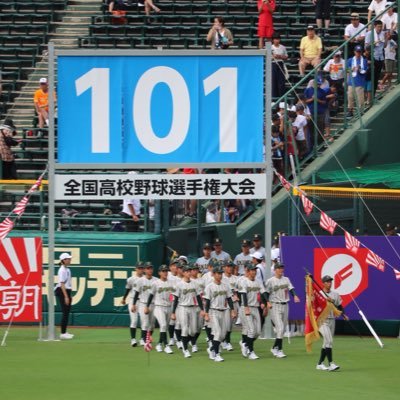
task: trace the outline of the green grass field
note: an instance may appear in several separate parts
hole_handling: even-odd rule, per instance
[[[245,359],[241,356],[238,345],[239,335],[234,334],[235,351],[223,354],[226,362],[216,363],[209,360],[205,348],[204,334],[199,338],[200,352],[185,360],[180,352],[170,355],[153,351],[149,355],[141,347],[130,348],[128,329],[103,329],[75,328],[70,331],[76,335],[74,340],[59,342],[37,342],[38,328],[11,328],[6,347],[0,347],[0,400],[70,399],[77,400],[173,399],[201,400],[250,399],[288,399],[292,400],[317,398],[325,400],[334,399],[372,399],[384,400],[399,399],[398,382],[400,355],[400,339],[384,338],[385,347],[381,350],[372,338],[335,337],[334,361],[342,367],[338,372],[316,371],[315,367],[321,342],[317,343],[312,354],[305,353],[303,338],[293,338],[290,345],[284,340],[286,359],[274,359],[269,351],[271,340],[257,340],[255,350],[261,358],[255,361]],[[0,336],[4,335],[5,327],[0,327]]]

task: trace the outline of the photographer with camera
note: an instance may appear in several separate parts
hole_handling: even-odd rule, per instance
[[[212,27],[209,31],[207,35],[207,41],[211,42],[211,49],[225,49],[229,48],[229,46],[233,44],[233,36],[231,32],[228,28],[225,28],[225,22],[223,17],[218,16],[214,18],[214,23]]]

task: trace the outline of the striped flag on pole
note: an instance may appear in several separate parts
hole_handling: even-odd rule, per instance
[[[337,223],[326,214],[325,213],[321,211],[320,222],[320,227],[327,231],[332,235],[336,229]]]
[[[30,194],[34,192],[40,187],[42,183],[43,176],[44,175],[40,176],[37,180],[32,186],[29,190],[28,193]]]
[[[28,203],[29,199],[26,195],[15,207],[12,212],[20,216],[23,214]]]
[[[313,209],[314,205],[308,198],[307,196],[302,193],[301,196],[301,198],[303,206],[304,211],[308,217],[310,215]]]
[[[393,268],[395,275],[396,280],[400,280],[400,271],[397,271],[399,270]]]
[[[6,218],[1,224],[0,222],[0,240],[1,240],[5,239],[9,232],[13,229],[14,225],[14,223],[10,218]]]
[[[283,187],[288,191],[290,191],[291,187],[291,186],[287,180],[280,174],[276,172],[276,174],[278,177]]]
[[[345,232],[345,240],[346,248],[355,254],[356,254],[360,246],[360,241],[358,240],[348,232],[346,230]]]
[[[148,330],[146,334],[146,338],[145,342],[144,349],[146,352],[150,352],[152,349],[152,341],[151,332]]]
[[[376,254],[371,250],[369,250],[367,256],[366,260],[367,264],[373,266],[379,270],[379,271],[384,272],[385,268],[385,261]]]

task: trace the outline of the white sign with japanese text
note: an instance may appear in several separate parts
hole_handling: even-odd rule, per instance
[[[102,174],[80,174],[56,175],[55,184],[55,200],[80,200],[89,199],[93,200],[144,199],[238,199],[261,199],[266,198],[266,176],[263,172],[258,174],[141,174],[106,175]]]

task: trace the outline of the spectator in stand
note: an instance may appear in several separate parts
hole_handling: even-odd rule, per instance
[[[305,101],[306,100],[304,95],[303,93],[299,93],[297,97],[297,101],[295,105],[295,106],[300,105],[302,105],[304,108],[304,114],[307,118],[309,120],[311,116],[309,108]]]
[[[385,73],[380,86],[384,87],[385,83],[388,82],[388,87],[390,87],[392,83],[393,72],[395,71],[396,58],[397,44],[392,38],[392,34],[389,29],[386,33],[386,45],[384,50],[385,56]]]
[[[300,104],[296,106],[296,112],[297,116],[292,125],[296,128],[296,135],[295,137],[298,154],[299,159],[302,160],[308,151],[307,144],[307,139],[308,122],[307,118],[304,114],[304,106]]]
[[[185,216],[192,218],[197,218],[197,200],[193,199],[189,199],[191,200],[185,200]],[[189,168],[183,168],[183,174],[187,175],[188,174],[197,174],[201,172],[197,169]]]
[[[11,146],[15,146],[19,144],[22,140],[16,140],[12,137],[16,135],[16,128],[12,120],[7,117],[0,126],[0,153],[2,164],[2,179],[17,179],[17,172],[15,160],[14,156],[11,150]]]
[[[38,116],[39,122],[39,128],[44,128],[45,124],[47,127],[49,122],[48,118],[49,106],[48,94],[49,96],[48,89],[48,83],[47,78],[43,78],[45,77],[39,79],[40,88],[35,91],[34,96],[34,104],[36,112]]]
[[[226,199],[223,201],[224,207],[224,211],[223,209],[224,215],[224,221],[222,222],[229,223],[233,223],[239,216],[239,205],[237,200],[230,200]]]
[[[272,55],[273,59],[272,66],[272,97],[278,98],[284,95],[285,91],[285,83],[288,74],[284,62],[288,57],[286,47],[281,44],[281,38],[278,32],[274,32],[272,36]]]
[[[373,17],[373,13],[375,17],[376,16],[377,16],[384,11],[388,4],[387,0],[372,0],[368,8],[368,23],[370,22]],[[382,19],[383,15],[386,15],[384,14],[378,19]],[[370,27],[367,29],[369,30],[372,28]]]
[[[322,89],[321,84],[323,83],[323,79],[319,74],[317,77],[317,89],[315,95],[315,90],[314,86],[307,87],[304,92],[305,97],[311,113],[311,117],[314,118],[314,100],[316,96],[317,108],[316,110],[317,114],[317,121],[313,121],[317,124],[318,132],[317,139],[318,143],[322,140],[321,136],[325,129],[325,114],[327,107],[327,100],[326,98],[327,94],[327,90]],[[311,137],[312,143],[314,138],[315,134],[312,134]],[[316,144],[313,142],[311,148]]]
[[[207,35],[207,41],[211,43],[211,49],[225,49],[229,48],[229,46],[233,44],[233,36],[230,30],[225,27],[225,22],[224,17],[218,16],[214,18],[214,23],[212,27],[209,31]]]
[[[300,48],[300,53],[299,70],[301,78],[305,75],[305,70],[307,66],[311,64],[315,68],[321,61],[322,46],[322,42],[320,38],[315,34],[315,29],[311,24],[307,28],[307,35],[301,39]]]
[[[327,101],[327,107],[325,113],[325,130],[324,137],[329,143],[333,142],[333,138],[331,138],[331,129],[330,131],[331,123],[331,116],[337,113],[339,107],[338,102],[338,93],[337,84],[333,83],[330,87],[326,97]]]
[[[344,40],[348,40],[355,35],[357,35],[350,41],[348,49],[349,54],[353,54],[355,46],[363,46],[364,44],[366,32],[365,25],[360,22],[359,14],[355,12],[351,14],[351,23],[345,27]]]
[[[373,76],[374,80],[373,85],[373,93],[375,93],[377,89],[379,80],[384,64],[384,49],[386,42],[385,35],[383,31],[383,22],[377,19],[374,23],[374,29],[368,32],[367,32],[365,40],[366,47],[371,48],[371,43],[373,40],[374,46],[374,51],[372,55],[374,63],[374,72]]]
[[[365,59],[367,60],[367,70],[365,74],[364,96],[365,101],[364,105],[367,106],[371,105],[372,99],[372,91],[371,70],[371,56],[370,51],[369,49],[365,49],[363,54]]]
[[[283,158],[284,144],[280,137],[280,130],[278,126],[273,125],[271,129],[271,142],[272,160],[273,166],[279,174],[284,175],[283,166]],[[278,183],[278,177],[274,174],[274,184]]]
[[[394,8],[392,7],[388,9],[387,13],[385,13],[381,20],[382,20],[384,26],[383,27],[384,30],[390,30],[392,34],[397,33],[398,15],[398,14],[394,12]]]
[[[121,215],[126,218],[126,232],[135,232],[139,231],[139,222],[140,218],[141,204],[140,200],[134,199],[123,199],[123,207]]]
[[[366,79],[366,75],[368,66],[367,61],[362,55],[362,50],[361,46],[356,46],[354,52],[354,57],[347,59],[348,79],[348,117],[353,116],[353,112],[355,99],[355,96],[357,96],[358,104],[361,112],[364,105],[364,90]]]
[[[330,59],[323,69],[324,71],[329,73],[328,80],[330,85],[335,84],[337,88],[340,95],[343,95],[343,88],[345,72],[345,60],[341,57],[342,53],[339,49],[334,55],[332,59]]]
[[[122,25],[127,23],[128,22],[126,16],[127,12],[129,8],[129,2],[125,0],[112,0],[110,1],[109,2],[109,12],[112,16],[111,20],[112,24],[118,25]]]
[[[259,15],[258,25],[259,47],[260,49],[264,48],[265,40],[270,41],[272,37],[274,31],[273,24],[273,17],[272,15],[275,11],[276,7],[275,0],[257,0],[257,7]]]
[[[330,19],[331,5],[331,0],[311,0],[316,7],[316,22],[318,30],[318,34],[328,38],[329,34]],[[323,20],[324,22],[324,28],[323,25]]]

